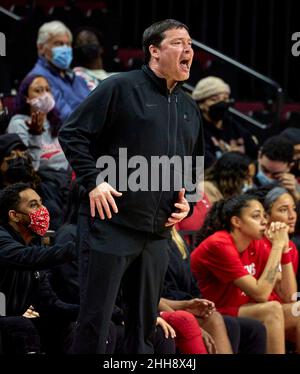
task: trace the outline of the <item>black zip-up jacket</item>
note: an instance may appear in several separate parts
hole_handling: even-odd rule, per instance
[[[147,65],[143,69],[114,75],[101,82],[98,86],[89,96],[70,116],[61,129],[59,135],[59,140],[65,154],[76,174],[77,180],[89,192],[105,179],[97,178],[100,170],[96,168],[98,158],[105,155],[113,157],[117,163],[117,177],[119,173],[119,148],[127,148],[127,158],[138,155],[145,157],[149,161],[154,156],[161,156],[165,155],[170,158],[175,155],[180,157],[189,156],[203,156],[203,140],[200,113],[196,104],[182,89],[179,83],[170,94],[165,79],[158,78]],[[124,195],[115,198],[119,213],[112,216],[112,222],[130,227],[135,229],[164,235],[169,233],[164,226],[168,218],[175,209],[174,204],[178,199],[178,192],[171,188],[170,191],[121,191]],[[79,212],[87,215],[91,214],[87,194]],[[119,188],[118,179],[113,187]],[[132,176],[129,169],[128,176]],[[121,173],[123,171],[120,161]]]
[[[29,306],[35,303],[41,286],[39,270],[47,269],[53,266],[61,264],[65,262],[73,260],[77,257],[74,243],[70,242],[60,245],[55,245],[51,247],[45,247],[39,244],[35,245],[26,245],[20,235],[16,232],[8,225],[0,226],[0,292],[4,293],[6,300],[6,316],[16,316],[21,315],[27,310]]]

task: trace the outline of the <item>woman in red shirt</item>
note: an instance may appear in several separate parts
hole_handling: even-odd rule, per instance
[[[276,286],[274,292],[282,303],[284,314],[286,338],[296,343],[296,351],[300,353],[300,321],[299,314],[297,310],[297,305],[295,302],[292,307],[296,313],[291,313],[291,301],[297,301],[297,288],[296,275],[298,270],[299,256],[297,248],[293,241],[289,239],[288,251],[282,255],[281,264],[282,269],[281,276],[281,280]],[[275,221],[279,221],[285,223],[288,227],[288,232],[291,236],[294,232],[297,219],[296,204],[295,198],[285,189],[281,187],[275,187],[266,194],[263,204],[267,214],[268,224]],[[266,237],[264,240],[268,246],[268,253],[270,252],[271,244]]]
[[[215,302],[216,307],[221,313],[236,316],[254,318],[264,323],[267,331],[267,353],[285,353],[285,329],[283,309],[277,298],[272,293],[278,278],[282,254],[288,253],[288,228],[285,223],[273,222],[268,229],[263,206],[255,197],[246,194],[217,202],[212,208],[199,234],[201,244],[191,253],[191,262],[192,270],[204,297]],[[265,264],[266,243],[261,240],[265,233],[272,245],[269,255]]]

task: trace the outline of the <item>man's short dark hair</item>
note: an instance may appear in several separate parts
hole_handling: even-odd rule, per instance
[[[300,130],[299,128],[295,128],[291,127],[289,128],[287,128],[280,133],[280,136],[288,140],[293,143],[294,146],[300,144]]]
[[[4,188],[4,189],[0,191],[0,224],[4,224],[8,223],[9,220],[8,213],[10,210],[18,210],[21,199],[20,197],[20,193],[32,187],[29,184],[25,183],[17,183],[8,186]]]
[[[287,139],[280,136],[273,136],[266,140],[261,149],[261,154],[260,152],[261,157],[264,156],[273,161],[279,161],[287,163],[291,163],[293,160],[293,156],[294,152],[293,143]]]
[[[145,63],[149,62],[151,55],[149,50],[149,46],[152,45],[159,47],[161,43],[165,36],[164,34],[167,30],[174,29],[184,28],[189,32],[188,28],[185,24],[173,19],[168,19],[154,23],[145,30],[143,34],[143,43],[142,41],[144,56]]]

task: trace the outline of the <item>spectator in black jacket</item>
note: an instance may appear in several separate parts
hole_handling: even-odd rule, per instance
[[[144,31],[143,42],[146,64],[139,70],[119,74],[106,78],[71,115],[60,130],[59,140],[79,183],[87,189],[81,206],[78,226],[81,254],[81,307],[77,332],[74,345],[74,353],[104,353],[109,323],[121,280],[127,307],[125,326],[126,332],[124,351],[134,353],[153,353],[152,339],[162,284],[168,261],[166,242],[171,226],[185,218],[189,211],[189,205],[184,195],[184,189],[171,187],[163,191],[160,183],[157,189],[147,186],[143,188],[130,185],[135,174],[125,177],[120,152],[125,148],[129,156],[140,156],[149,163],[152,156],[178,157],[183,161],[184,156],[203,156],[203,143],[199,110],[191,98],[182,91],[180,82],[188,79],[193,56],[190,37],[187,26],[175,20],[165,20],[152,25]],[[121,175],[120,183],[116,183],[100,174],[97,168],[107,157],[116,164],[116,176]],[[171,179],[177,170],[173,167]],[[128,169],[128,175],[134,170]],[[88,254],[90,261],[85,261]]]
[[[7,317],[22,316],[33,305],[47,320],[59,317],[55,323],[56,326],[63,322],[75,321],[79,310],[79,306],[62,302],[51,289],[45,273],[40,271],[76,258],[74,244],[68,241],[63,245],[57,245],[47,248],[41,245],[39,238],[45,234],[49,226],[49,214],[47,210],[42,204],[40,196],[26,184],[18,183],[7,187],[0,192],[0,291],[6,296],[6,313]]]
[[[192,94],[193,99],[197,102],[201,112],[203,120],[203,125],[205,141],[205,168],[210,167],[216,159],[217,159],[224,153],[230,151],[238,151],[247,154],[251,159],[256,159],[258,150],[258,141],[256,137],[248,131],[229,114],[228,109],[231,105],[230,100],[230,95],[231,91],[229,85],[220,78],[211,76],[199,80]]]

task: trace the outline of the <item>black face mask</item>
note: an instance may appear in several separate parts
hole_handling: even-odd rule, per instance
[[[210,118],[214,121],[218,121],[223,120],[227,112],[230,105],[230,103],[225,101],[220,101],[210,106],[208,112]]]
[[[87,63],[92,62],[96,59],[101,55],[101,48],[98,44],[94,43],[89,43],[91,44],[85,44],[74,48],[74,54],[79,61],[83,63]]]
[[[5,179],[10,183],[25,182],[31,182],[33,178],[33,175],[34,171],[31,162],[26,158],[20,157],[18,157],[7,161],[8,167],[7,171],[5,173]]]

